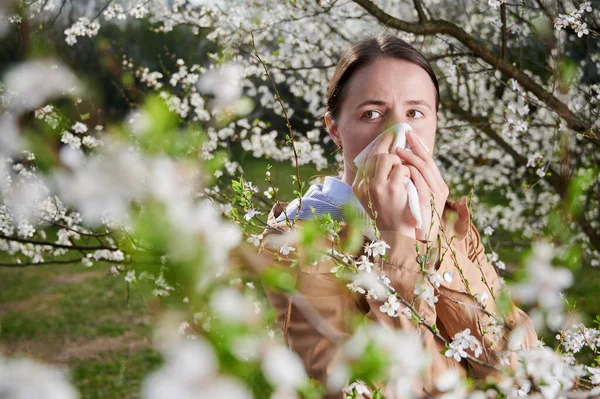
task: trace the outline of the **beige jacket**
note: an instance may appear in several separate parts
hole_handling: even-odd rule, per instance
[[[388,242],[387,260],[380,269],[391,281],[391,285],[402,298],[414,303],[414,307],[430,326],[436,324],[441,335],[449,342],[455,334],[469,327],[472,335],[482,342],[482,329],[491,318],[488,314],[499,315],[495,299],[502,287],[494,267],[488,262],[480,236],[472,221],[465,197],[458,201],[447,201],[442,217],[442,225],[448,240],[455,235],[449,246],[442,241],[441,250],[434,246],[425,268],[435,269],[443,277],[440,287],[434,290],[438,300],[434,309],[413,294],[416,282],[430,283],[420,271],[417,256],[426,252],[425,241],[416,240],[395,231],[380,231],[380,238]],[[390,328],[416,331],[420,333],[425,348],[431,355],[430,369],[417,384],[416,390],[420,392],[424,389],[429,393],[435,393],[435,380],[450,368],[477,378],[498,374],[494,370],[463,359],[461,363],[444,355],[444,343],[422,324],[416,324],[404,316],[391,317],[379,310],[383,302],[349,290],[330,270],[334,265],[332,260],[328,259],[313,265],[303,264],[301,260],[294,268],[297,290],[316,311],[347,337],[353,334],[349,322],[353,315],[361,314]],[[338,346],[318,331],[303,315],[288,296],[267,289],[269,301],[276,312],[278,324],[284,332],[286,344],[300,356],[310,377],[326,384],[335,357],[339,350]],[[529,348],[537,344],[537,336],[530,318],[520,309],[513,306],[504,319],[506,326],[500,336],[487,333],[483,334],[484,352],[478,359],[499,366],[499,354],[507,349],[508,339],[511,330],[520,325],[524,347]],[[277,230],[266,228],[258,251],[275,267],[290,267],[289,261],[278,252]],[[274,206],[269,215],[268,224],[282,231],[290,231],[285,221],[278,223],[274,220],[282,211],[283,204]],[[474,298],[477,293],[487,293],[488,298],[483,301],[485,312]],[[513,369],[517,364],[516,353],[511,353],[508,359]],[[342,392],[333,392],[329,397],[342,397]],[[294,228],[301,227],[304,221],[300,220]],[[415,243],[420,243],[417,255]],[[362,248],[355,255],[362,255]],[[364,236],[364,244],[370,240]],[[344,227],[339,235],[344,235]]]

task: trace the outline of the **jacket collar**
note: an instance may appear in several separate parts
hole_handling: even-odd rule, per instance
[[[467,235],[471,221],[471,213],[468,207],[467,198],[466,196],[454,201],[447,198],[442,216],[442,222],[448,237],[456,236],[455,241],[463,241]],[[328,196],[335,205],[341,208],[345,204],[350,203],[359,211],[366,214],[362,206],[354,194],[351,186],[342,181],[338,177],[330,176],[326,176],[322,188],[322,192]],[[268,224],[272,226],[276,224],[281,225],[286,225],[286,221],[280,222],[275,221],[289,203],[281,202],[273,205],[268,217]]]

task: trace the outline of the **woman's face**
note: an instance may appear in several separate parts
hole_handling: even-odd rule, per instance
[[[325,122],[332,140],[343,148],[344,168],[343,180],[351,185],[356,174],[356,167],[353,160],[369,143],[388,127],[400,122],[408,123],[412,128],[414,133],[433,151],[437,124],[437,114],[435,110],[435,87],[430,77],[424,69],[413,63],[393,58],[386,57],[378,59],[354,72],[347,84],[339,109],[337,120],[332,120],[328,115]]]

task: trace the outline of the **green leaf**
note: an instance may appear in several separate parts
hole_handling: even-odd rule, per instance
[[[496,297],[496,301],[497,309],[500,315],[500,316],[504,317],[506,315],[511,311],[514,306],[508,290],[505,289],[500,291],[499,295]]]
[[[295,289],[295,278],[289,271],[278,268],[270,267],[263,272],[261,276],[264,284],[272,288],[285,292],[293,292]]]

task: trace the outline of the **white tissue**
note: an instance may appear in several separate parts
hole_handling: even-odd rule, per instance
[[[359,169],[363,167],[369,154],[381,137],[390,131],[395,131],[395,137],[389,153],[394,153],[395,149],[399,147],[408,151],[413,152],[411,148],[406,148],[406,133],[413,130],[409,124],[400,122],[390,127],[381,133],[359,154],[355,157],[354,162]],[[413,216],[417,223],[416,228],[421,229],[422,227],[422,219],[418,195],[416,188],[411,179],[405,177],[404,182],[408,197],[409,207]],[[421,142],[426,150],[430,152],[428,148],[416,134],[414,136]]]

